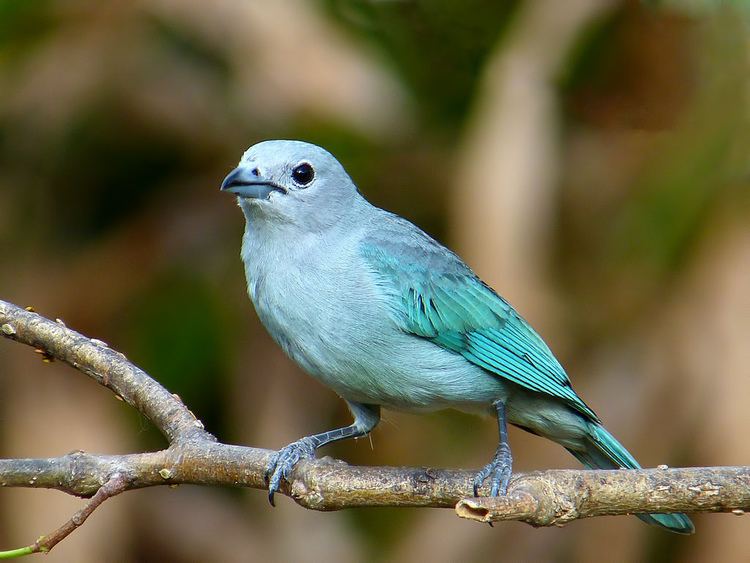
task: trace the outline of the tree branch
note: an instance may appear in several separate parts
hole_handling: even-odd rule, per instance
[[[482,522],[517,520],[536,526],[559,526],[576,519],[607,515],[620,515],[640,513],[691,512],[732,512],[740,516],[750,509],[750,467],[697,467],[697,468],[596,471],[559,470],[516,476],[506,497],[467,498],[457,503],[456,512],[461,517]]]
[[[521,520],[536,526],[559,525],[575,519],[600,515],[650,512],[701,511],[724,512],[750,510],[750,468],[745,467],[604,471],[550,471],[514,475],[507,498],[471,498],[474,472],[423,468],[360,467],[325,458],[300,461],[288,483],[283,483],[282,492],[306,508],[325,510],[370,506],[455,507],[460,516],[482,521]],[[266,488],[264,471],[272,451],[218,443],[179,399],[103,342],[85,337],[63,325],[0,299],[0,335],[40,350],[46,359],[62,360],[117,394],[153,422],[170,444],[162,451],[121,455],[95,455],[79,451],[55,458],[0,460],[0,487],[51,488],[82,497],[93,497],[83,510],[54,533],[23,549],[0,553],[0,558],[50,549],[80,525],[104,500],[127,490],[162,485],[187,484]]]

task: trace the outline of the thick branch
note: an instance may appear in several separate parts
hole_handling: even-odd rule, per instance
[[[507,497],[470,498],[474,473],[470,471],[411,468],[351,466],[343,462],[324,458],[298,463],[291,480],[282,490],[304,507],[319,510],[333,510],[356,507],[455,507],[460,516],[480,521],[519,520],[538,526],[561,525],[577,518],[648,512],[732,512],[750,509],[750,467],[623,470],[614,471],[556,470],[513,475]],[[23,460],[0,460],[0,486],[51,488],[80,496],[92,496],[114,474],[126,475],[129,489],[180,484],[235,486],[265,489],[263,471],[272,452],[268,450],[207,442],[182,444],[157,452],[116,456],[104,456],[75,452],[59,458]]]
[[[483,498],[467,498],[457,504],[456,511],[459,516],[483,522],[507,520],[519,520],[535,526],[559,526],[576,519],[607,515],[619,515],[639,513],[696,512],[730,512],[741,514],[750,509],[750,467],[714,467],[709,468],[649,469],[634,471],[587,471],[561,470],[519,475],[514,480],[507,497]]]
[[[158,452],[117,456],[92,455],[82,452],[75,452],[58,458],[18,460],[0,460],[0,486],[55,489],[79,496],[90,497],[114,474],[127,475],[128,489],[180,484],[236,486],[266,489],[263,473],[272,451],[210,442],[193,443],[180,444]],[[282,490],[303,506],[318,510],[333,510],[350,507],[375,506],[406,506],[453,507],[458,500],[470,494],[473,472],[421,468],[370,467],[350,466],[343,462],[324,458],[299,462],[290,484]]]

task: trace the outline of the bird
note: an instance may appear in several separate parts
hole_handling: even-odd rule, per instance
[[[354,419],[350,425],[301,438],[272,454],[266,470],[269,500],[274,505],[274,495],[301,459],[313,458],[318,448],[336,441],[368,435],[380,421],[381,408],[411,412],[424,412],[450,408],[496,417],[500,440],[491,461],[477,473],[472,483],[475,497],[487,481],[490,496],[506,495],[512,472],[512,456],[507,434],[508,423],[562,445],[587,468],[640,468],[638,462],[605,428],[597,415],[575,392],[566,372],[544,341],[505,299],[486,284],[455,254],[412,223],[367,201],[338,160],[325,149],[310,143],[293,140],[266,140],[250,146],[219,189],[235,196],[246,220],[241,249],[249,296],[259,318],[275,342],[300,368],[336,392],[346,403]],[[694,533],[693,523],[685,514],[636,514],[644,522],[681,534]]]

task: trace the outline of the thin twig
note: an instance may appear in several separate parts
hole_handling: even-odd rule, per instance
[[[0,559],[6,559],[36,553],[47,553],[56,545],[83,524],[90,515],[106,500],[128,490],[128,479],[121,473],[115,473],[98,490],[85,506],[60,527],[48,535],[41,537],[31,545],[23,548],[6,552],[0,552]]]

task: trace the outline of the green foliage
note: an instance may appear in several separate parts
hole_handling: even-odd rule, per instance
[[[49,0],[3,0],[0,4],[0,64],[11,64],[36,46],[60,23],[57,18],[52,7],[53,3]]]
[[[366,40],[377,49],[413,94],[419,111],[427,125],[452,132],[461,125],[471,101],[486,58],[506,29],[519,2],[513,1],[472,0],[465,2],[419,0],[407,2],[365,2],[357,0],[325,0],[325,4],[332,15],[359,40]]]

